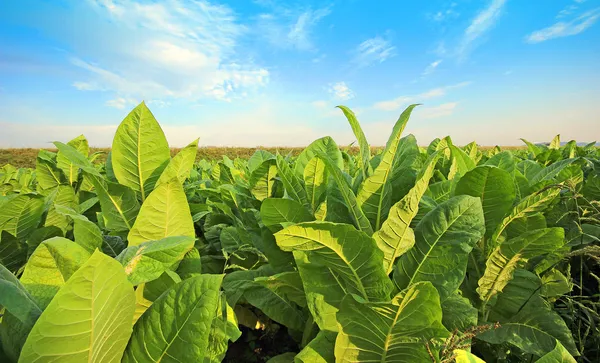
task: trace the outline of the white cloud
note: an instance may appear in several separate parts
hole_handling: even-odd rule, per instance
[[[425,119],[429,119],[443,117],[451,115],[459,104],[456,102],[448,102],[450,103],[439,104],[441,105],[430,107],[425,107],[418,110],[420,117]]]
[[[345,82],[339,82],[329,85],[328,90],[328,92],[337,100],[348,100],[353,98],[354,94],[352,90],[347,86]]]
[[[354,52],[353,62],[359,66],[362,67],[370,65],[374,63],[381,63],[390,58],[396,56],[395,46],[391,45],[390,41],[379,36],[368,39],[358,45]]]
[[[128,99],[120,97],[119,98],[113,99],[106,102],[106,106],[113,107],[119,109],[123,109],[126,107],[130,106],[134,106],[138,103],[136,100],[132,99]]]
[[[600,8],[598,8],[586,12],[574,19],[567,22],[558,22],[546,28],[539,30],[533,32],[526,37],[525,40],[530,43],[537,43],[556,38],[576,35],[584,31],[593,25],[600,17]]]
[[[507,0],[492,0],[487,7],[478,13],[473,19],[470,24],[466,29],[463,35],[457,50],[457,55],[460,59],[465,58],[475,45],[474,43],[494,26],[502,14],[502,11]]]
[[[422,74],[422,76],[426,76],[429,75],[434,72],[437,67],[442,63],[442,60],[440,59],[429,64],[425,69]]]
[[[427,14],[427,18],[435,22],[443,22],[443,21],[455,19],[460,16],[460,13],[455,10],[455,9],[457,5],[455,2],[451,2],[446,8],[441,10],[434,13],[429,13]]]
[[[401,96],[391,100],[381,101],[374,104],[372,108],[383,111],[393,111],[397,110],[406,105],[410,103],[418,103],[423,101],[429,99],[445,96],[449,90],[454,89],[461,88],[466,86],[470,84],[470,82],[463,82],[448,86],[435,88],[422,93],[417,95],[405,96]]]
[[[222,5],[215,5],[203,0],[191,2],[179,0],[159,0],[152,3],[146,3],[140,0],[90,0],[100,15],[112,19],[110,30],[116,32],[117,37],[103,53],[108,54],[98,63],[90,62],[85,55],[71,58],[71,62],[87,72],[87,79],[78,79],[72,86],[83,91],[105,91],[114,94],[115,98],[129,98],[163,100],[178,98],[194,101],[203,98],[210,98],[227,101],[241,97],[251,91],[265,86],[269,81],[269,71],[248,61],[240,61],[236,51],[237,39],[248,30],[240,23],[231,9]]]
[[[566,17],[574,13],[578,8],[578,6],[576,5],[571,4],[566,7],[559,12],[556,17],[557,19]]]
[[[277,5],[266,4],[273,7],[271,13],[260,14],[257,18],[257,23],[256,27],[260,36],[264,37],[274,46],[285,49],[295,49],[301,51],[312,51],[316,49],[313,38],[313,34],[316,27],[325,17],[331,13],[331,9],[327,7],[316,9],[299,10]]]

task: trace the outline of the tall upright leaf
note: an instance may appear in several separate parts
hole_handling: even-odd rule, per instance
[[[384,254],[384,268],[389,276],[393,268],[394,264],[397,258],[413,247],[415,240],[414,233],[410,225],[413,219],[418,214],[419,203],[427,188],[434,171],[436,163],[439,157],[439,152],[431,155],[423,168],[420,172],[413,188],[397,203],[391,208],[388,217],[383,224],[380,230],[374,233],[373,237]]]
[[[313,211],[317,211],[320,205],[326,196],[328,176],[327,170],[323,160],[318,157],[313,157],[306,165],[303,172],[304,183],[309,201]]]
[[[170,150],[165,136],[160,126],[144,102],[143,102],[128,114],[119,126],[114,137],[111,151],[112,155],[112,166],[117,179],[122,184],[140,193],[143,201],[149,195],[158,179],[170,160]]]
[[[18,362],[84,362],[107,363],[120,362],[124,350],[131,333],[135,300],[133,288],[127,281],[121,265],[109,257],[97,251],[69,280],[61,289],[39,318],[28,337]]]
[[[348,107],[344,106],[337,106],[344,114],[350,124],[354,134],[358,140],[360,151],[359,167],[361,168],[363,180],[367,178],[370,174],[370,164],[369,162],[371,158],[370,149],[369,145],[362,129],[353,111],[351,111]]]
[[[312,211],[312,207],[309,201],[305,190],[301,183],[300,179],[296,176],[290,167],[288,163],[282,156],[278,154],[276,159],[276,163],[279,176],[284,186],[286,192],[289,197],[294,200],[302,204],[307,210]]]
[[[324,162],[327,169],[334,182],[336,190],[344,201],[344,207],[348,212],[351,220],[357,228],[369,235],[373,235],[373,230],[369,221],[358,204],[356,196],[350,187],[347,180],[340,169],[335,166],[334,164],[325,154],[319,153],[318,156]],[[330,194],[327,199],[332,198],[336,195]]]
[[[357,196],[357,202],[371,223],[374,230],[377,231],[387,216],[390,207],[391,195],[391,184],[388,180],[395,164],[398,146],[401,138],[401,134],[405,127],[413,110],[417,105],[415,104],[408,107],[400,116],[394,127],[385,149],[383,153],[379,164],[373,173],[365,179]]]
[[[198,148],[198,143],[199,139],[196,139],[178,152],[178,154],[170,160],[167,166],[161,174],[157,182],[157,185],[168,182],[174,178],[176,178],[183,184],[184,181],[189,178],[193,165],[195,161]]]
[[[133,226],[128,235],[129,246],[134,246],[147,241],[156,240],[171,236],[184,236],[195,237],[195,232],[193,222],[186,195],[181,184],[177,178],[168,182],[158,185],[156,189],[151,193],[143,204]]]

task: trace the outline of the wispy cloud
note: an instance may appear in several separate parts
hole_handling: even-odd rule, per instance
[[[576,35],[584,31],[596,23],[600,17],[600,8],[594,9],[584,13],[572,20],[567,22],[558,22],[546,28],[535,31],[525,37],[526,42],[531,43],[537,43],[546,41],[550,39]]]
[[[458,102],[451,102],[429,107],[425,107],[419,111],[420,117],[427,119],[437,118],[452,115],[458,105]]]
[[[343,101],[344,100],[348,100],[354,98],[354,94],[353,92],[348,86],[345,82],[338,82],[328,86],[328,92],[332,95],[334,99]]]
[[[563,18],[568,16],[572,14],[579,8],[577,5],[572,4],[567,6],[559,12],[556,16],[557,19]]]
[[[396,98],[391,100],[381,101],[374,104],[373,107],[375,109],[385,111],[393,111],[397,110],[406,105],[410,102],[421,102],[425,100],[440,97],[445,96],[449,90],[461,88],[469,85],[472,82],[463,82],[448,86],[435,88],[422,93],[416,95],[402,96]]]
[[[240,23],[231,9],[222,5],[215,5],[207,1],[186,2],[179,0],[160,0],[150,3],[139,0],[90,0],[100,16],[112,19],[112,31],[119,35],[105,52],[114,56],[103,58],[101,63],[92,63],[85,54],[71,58],[71,63],[88,72],[87,79],[78,79],[72,85],[80,91],[103,91],[113,93],[116,100],[132,98],[139,99],[154,99],[181,98],[191,100],[207,98],[229,101],[268,83],[270,74],[267,69],[256,66],[251,62],[239,59],[235,51],[238,38],[248,30]],[[116,102],[107,105],[117,107],[122,103]]]
[[[442,60],[440,59],[429,64],[425,69],[422,74],[423,78],[424,77],[433,73],[436,69],[442,62]]]
[[[458,3],[453,2],[445,6],[445,8],[434,13],[426,13],[427,18],[435,22],[442,22],[455,19],[460,16],[459,12],[455,10]]]
[[[492,0],[487,7],[479,12],[472,20],[470,24],[465,30],[457,50],[457,55],[459,59],[464,59],[473,49],[477,45],[476,42],[479,39],[495,25],[502,14],[506,1],[507,0]]]
[[[113,99],[106,102],[106,105],[112,107],[119,109],[123,109],[126,107],[131,106],[135,106],[137,102],[136,100],[132,99],[127,99],[122,97],[118,97],[120,98]]]
[[[272,12],[260,14],[257,18],[257,28],[260,35],[264,37],[274,46],[285,49],[293,49],[301,51],[313,51],[317,49],[314,39],[314,31],[318,24],[327,16],[331,13],[331,7],[326,7],[315,9],[308,9],[300,10],[266,3],[270,8]]]
[[[389,40],[379,36],[377,36],[366,40],[359,44],[354,51],[354,55],[353,62],[360,67],[364,67],[376,63],[381,63],[390,58],[396,56],[396,49]]]

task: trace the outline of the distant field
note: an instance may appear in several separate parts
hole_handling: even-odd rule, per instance
[[[258,149],[266,150],[273,153],[278,152],[282,154],[292,153],[292,155],[296,155],[304,149],[303,147],[258,147],[254,148],[238,147],[200,147],[197,154],[197,160],[206,159],[219,159],[224,155],[232,159],[237,157],[244,158],[248,158]],[[8,149],[0,149],[0,166],[10,164],[16,167],[35,167],[36,157],[40,149],[34,148],[10,148]],[[103,163],[110,148],[97,148],[91,147],[90,154],[96,152],[101,152],[105,153],[96,160]],[[509,150],[524,149],[526,146],[503,146],[502,149]],[[358,147],[353,147],[349,148],[343,148],[351,154],[358,154]],[[172,147],[171,154],[174,155],[181,149]],[[383,147],[376,146],[371,148],[377,152]],[[482,146],[480,150],[486,150],[493,147],[488,146]],[[48,150],[57,151],[49,148]]]

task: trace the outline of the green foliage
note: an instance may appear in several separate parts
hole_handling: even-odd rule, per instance
[[[384,148],[371,148],[353,111],[340,105],[359,144],[340,149],[331,137],[320,138],[302,150],[255,150],[245,156],[232,147],[228,155],[208,155],[196,140],[180,150],[170,150],[159,124],[143,102],[125,118],[116,131],[112,150],[92,150],[83,135],[65,143],[55,141],[56,151],[36,151],[34,170],[5,165],[0,168],[0,360],[10,362],[52,361],[79,362],[315,362],[596,362],[600,357],[600,154],[594,145],[580,146],[572,140],[561,146],[559,135],[547,145],[526,143],[527,149],[480,148],[473,142],[461,148],[448,137],[434,140],[427,148],[420,148],[414,135],[401,135],[415,106],[408,107],[399,117]]]

